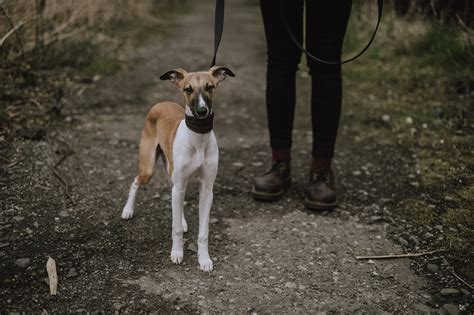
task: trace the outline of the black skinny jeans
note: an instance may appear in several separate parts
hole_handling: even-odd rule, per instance
[[[260,0],[267,45],[267,79],[266,100],[268,123],[270,134],[270,144],[273,149],[290,149],[292,144],[292,134],[295,106],[295,76],[302,53],[296,46],[288,35],[281,16],[280,1],[283,1],[284,13],[291,31],[301,44],[303,36],[303,22],[304,0]],[[307,57],[307,61],[312,79],[311,109],[312,117],[313,143],[312,154],[314,158],[329,159],[333,157],[341,109],[342,95],[341,66],[322,64]],[[343,41],[352,5],[352,0],[306,0],[306,47],[310,53],[322,59],[332,61],[340,61]]]

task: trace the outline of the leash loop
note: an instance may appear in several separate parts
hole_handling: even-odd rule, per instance
[[[225,7],[224,4],[224,0],[216,0],[215,13],[215,20],[214,27],[215,31],[214,46],[214,52],[210,67],[212,68],[216,63],[216,59],[218,50],[221,40],[223,31],[224,21],[224,11]]]
[[[378,15],[377,22],[375,29],[370,39],[366,45],[359,53],[352,57],[348,59],[341,61],[328,61],[317,57],[312,54],[299,43],[295,36],[291,33],[289,25],[285,17],[283,6],[283,0],[279,0],[280,4],[281,15],[287,32],[290,37],[296,46],[304,53],[310,58],[318,62],[326,64],[335,65],[340,65],[351,62],[358,58],[367,51],[367,50],[371,45],[374,40],[380,24],[382,18],[384,2],[383,0],[377,0],[378,11]],[[346,0],[339,0],[344,1]],[[318,1],[314,0],[312,1]]]

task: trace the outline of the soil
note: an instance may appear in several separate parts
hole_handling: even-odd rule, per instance
[[[176,266],[169,259],[171,244],[171,211],[170,188],[158,172],[150,184],[139,192],[134,219],[122,221],[120,215],[137,168],[138,142],[146,111],[156,102],[170,100],[181,102],[181,95],[171,83],[158,80],[159,75],[172,68],[183,68],[190,71],[207,69],[211,57],[213,38],[211,1],[188,2],[189,10],[184,11],[166,39],[148,43],[132,53],[133,69],[103,78],[80,92],[70,91],[64,98],[66,117],[63,123],[49,131],[47,137],[38,141],[18,139],[8,148],[6,165],[2,170],[0,229],[0,312],[150,312],[316,313],[449,313],[472,312],[472,291],[452,278],[442,252],[418,259],[356,260],[355,256],[401,253],[408,248],[424,251],[429,240],[418,240],[391,212],[394,199],[407,195],[407,154],[386,142],[376,143],[354,141],[354,130],[363,131],[349,116],[355,93],[345,97],[347,110],[342,121],[335,166],[341,198],[338,210],[331,212],[310,212],[303,207],[303,195],[310,157],[309,81],[304,74],[298,78],[299,92],[294,134],[293,185],[283,199],[274,203],[260,203],[252,200],[249,193],[253,177],[266,169],[270,159],[264,100],[265,76],[265,45],[258,7],[244,0],[228,2],[225,31],[218,61],[223,61],[237,74],[220,85],[215,105],[215,130],[220,150],[219,172],[214,189],[214,199],[210,231],[210,251],[215,270],[210,274],[199,271],[196,254],[198,219],[196,186],[189,186],[185,207],[189,230],[185,236],[185,256],[183,264]],[[56,260],[59,277],[59,294],[50,297],[45,266],[49,256]],[[452,282],[438,282],[423,268],[429,262],[433,273]]]

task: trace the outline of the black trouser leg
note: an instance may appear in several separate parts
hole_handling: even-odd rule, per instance
[[[342,93],[341,66],[337,65],[329,65],[317,62],[307,57],[308,64],[312,78],[312,92],[311,101],[312,111],[313,143],[312,154],[314,159],[331,159],[334,154],[334,149],[341,111]],[[306,2],[306,47],[310,53],[322,59],[330,61],[340,61],[343,42],[351,9],[352,0],[319,1],[311,0]]]
[[[295,106],[296,89],[295,84],[295,76],[301,56],[301,52],[292,42],[287,32],[282,20],[279,0],[260,0],[261,9],[264,25],[267,47],[267,73],[266,106],[267,110],[268,126],[270,134],[270,144],[273,149],[290,149],[292,142],[292,134]],[[286,19],[293,33],[300,42],[302,39],[302,33],[304,0],[282,0]]]

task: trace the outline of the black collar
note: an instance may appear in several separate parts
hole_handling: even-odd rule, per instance
[[[197,133],[202,133],[200,134],[209,133],[213,128],[213,123],[214,113],[211,113],[209,116],[203,119],[196,118],[192,116],[185,115],[185,122],[187,127],[191,130]]]

